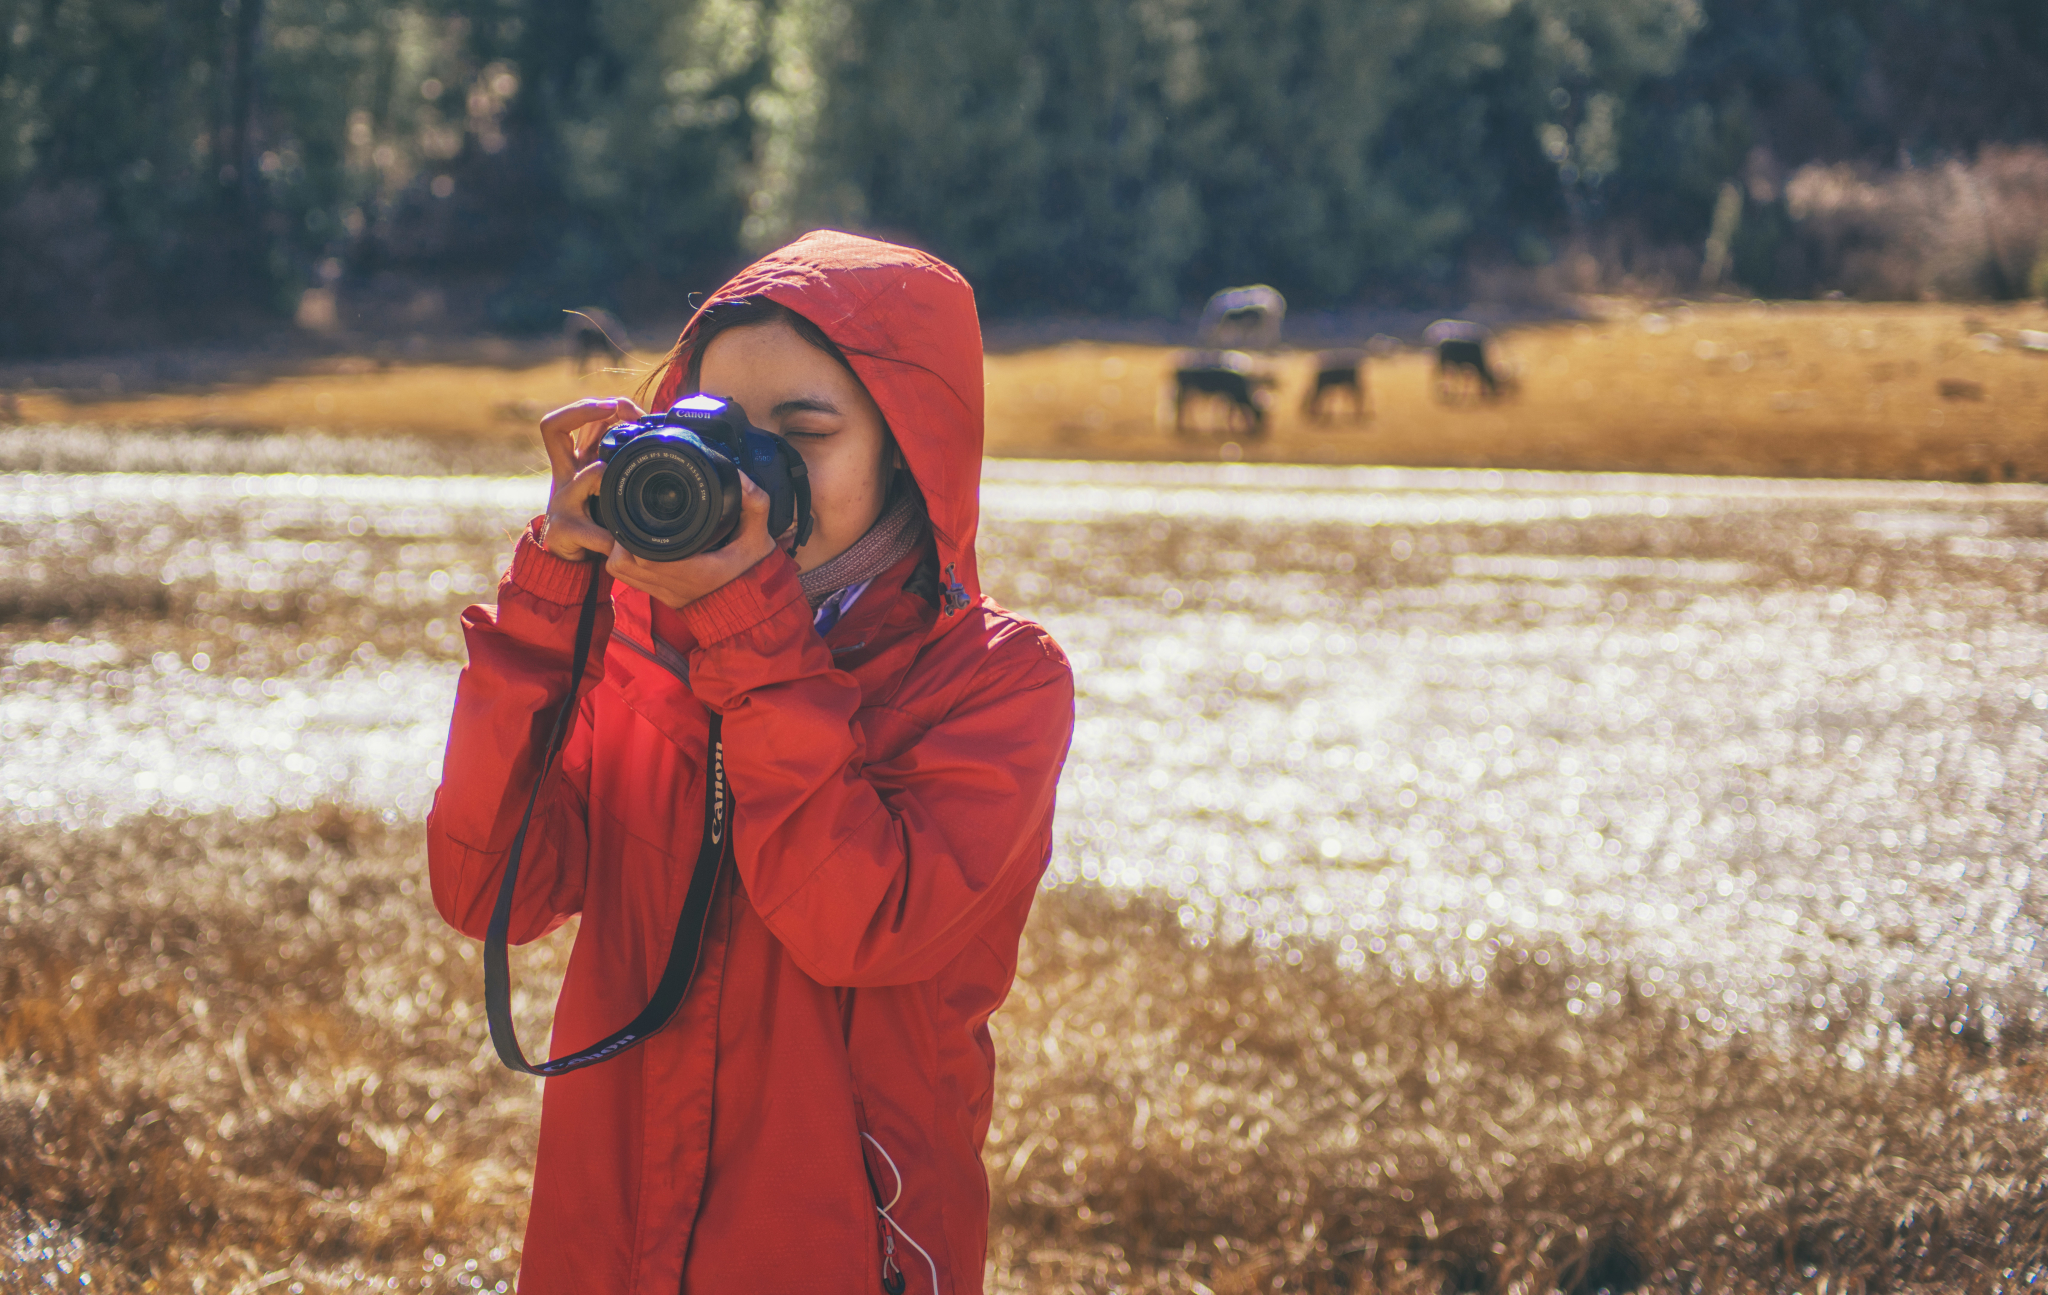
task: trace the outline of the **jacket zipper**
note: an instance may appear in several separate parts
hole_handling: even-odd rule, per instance
[[[939,1288],[936,1264],[928,1252],[893,1216],[892,1211],[901,1201],[905,1184],[900,1169],[878,1139],[866,1131],[864,1116],[859,1120],[861,1138],[880,1155],[894,1181],[894,1189],[885,1202],[880,1185],[876,1183],[872,1170],[867,1171],[873,1193],[882,1243],[882,1286],[887,1295],[903,1295],[909,1279],[897,1259],[896,1241],[898,1237],[923,1260],[930,1273],[933,1295],[938,1295]],[[862,1153],[864,1169],[868,1166],[864,1147]]]

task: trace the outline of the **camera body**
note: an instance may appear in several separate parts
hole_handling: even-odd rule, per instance
[[[630,553],[650,561],[674,561],[723,547],[739,529],[742,511],[742,473],[770,496],[769,533],[779,538],[794,522],[798,546],[808,540],[813,522],[807,467],[799,453],[782,438],[753,426],[740,404],[701,393],[679,399],[667,412],[612,427],[598,444],[597,457],[606,464],[598,491],[589,501],[590,513]]]

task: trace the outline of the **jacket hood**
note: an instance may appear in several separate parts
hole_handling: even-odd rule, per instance
[[[815,231],[761,258],[722,286],[704,305],[757,296],[775,301],[815,323],[843,352],[882,413],[924,496],[937,550],[943,601],[938,630],[957,622],[956,609],[975,603],[981,595],[975,552],[984,433],[983,353],[973,290],[956,270],[936,258],[910,248],[835,231]],[[677,398],[689,359],[686,351],[658,385],[657,408],[665,408]],[[702,307],[681,336],[690,338]]]

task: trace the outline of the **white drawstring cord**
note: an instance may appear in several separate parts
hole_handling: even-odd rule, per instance
[[[878,1213],[895,1233],[920,1254],[926,1261],[931,1273],[933,1295],[939,1295],[939,1285],[936,1265],[929,1254],[891,1215],[890,1211],[901,1198],[904,1182],[902,1175],[885,1149],[871,1134],[863,1132],[862,1137],[875,1148],[889,1166],[896,1183],[895,1192],[886,1205],[878,1203],[876,1207]]]

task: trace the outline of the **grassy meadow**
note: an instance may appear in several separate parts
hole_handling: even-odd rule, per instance
[[[1310,421],[1300,411],[1314,363],[1305,351],[1260,357],[1274,379],[1270,434],[1252,442],[1224,431],[1220,411],[1196,408],[1189,435],[1171,430],[1171,347],[1078,343],[989,356],[986,367],[989,454],[1121,459],[1202,458],[1437,466],[1953,480],[2048,480],[2048,351],[2020,346],[2022,332],[2048,331],[2048,305],[1964,306],[1941,304],[1755,303],[1657,307],[1613,301],[1588,320],[1531,325],[1507,332],[1496,349],[1517,389],[1496,403],[1439,401],[1431,356],[1402,347],[1368,361],[1369,417]],[[538,414],[574,398],[633,390],[655,354],[634,356],[623,371],[574,374],[566,361],[408,364],[336,358],[244,382],[118,395],[59,390],[16,390],[0,410],[18,422],[405,433],[527,445]]]
[[[1993,1047],[1969,1019],[1899,1031],[1877,1055],[1708,1029],[1676,1001],[1636,994],[1588,1016],[1566,1008],[1577,982],[1561,950],[1509,950],[1486,985],[1430,983],[1183,939],[1170,913],[1087,889],[1042,895],[1012,1000],[996,1020],[1003,1079],[987,1155],[995,1201],[990,1288],[1000,1292],[1392,1292],[1992,1290],[2033,1288],[2048,1250],[2042,1055],[2026,1041]],[[260,821],[144,819],[73,835],[12,830],[0,858],[9,936],[0,955],[0,1186],[16,1205],[11,1291],[203,1292],[511,1289],[537,1122],[537,1086],[498,1067],[485,1038],[477,946],[439,925],[424,897],[417,831],[333,808]],[[522,1034],[538,1038],[567,939],[556,938],[517,959]]]
[[[1571,948],[1502,948],[1484,982],[1341,970],[1321,951],[1192,942],[1166,908],[1078,886],[1041,895],[1012,999],[995,1020],[1001,1076],[987,1156],[994,1201],[989,1287],[1004,1294],[1305,1292],[1948,1292],[2038,1289],[2048,1278],[2048,1053],[2033,1032],[1960,996],[1909,1018],[1747,1031],[1701,1004],[1624,985],[1588,1008]],[[421,829],[330,805],[254,818],[141,816],[82,830],[0,826],[0,1292],[508,1291],[515,1281],[538,1113],[538,1085],[499,1067],[485,1038],[479,948],[441,925],[426,897]],[[1248,444],[1159,425],[1168,349],[1080,344],[989,357],[990,453],[1101,458],[1213,458],[2006,480],[2048,477],[2048,359],[2017,346],[2019,330],[2048,328],[2043,307],[1719,305],[1654,310],[1616,304],[1603,321],[1534,325],[1502,340],[1520,389],[1497,405],[1440,405],[1426,356],[1405,350],[1372,362],[1370,421],[1309,425],[1297,413],[1308,357],[1280,355],[1273,435]],[[19,422],[412,433],[466,448],[530,445],[532,418],[557,402],[632,385],[630,375],[575,376],[556,360],[522,366],[341,362],[207,390],[99,397],[19,389],[0,408]],[[284,664],[319,634],[452,660],[457,646],[334,591],[328,622],[162,601],[153,574],[99,607],[81,554],[74,600],[12,609],[0,645],[130,635],[147,650],[243,637]],[[567,933],[514,956],[522,1038],[541,1039],[568,944]]]

